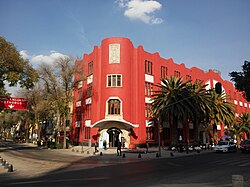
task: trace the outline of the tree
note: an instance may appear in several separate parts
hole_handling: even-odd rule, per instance
[[[209,95],[206,90],[204,85],[200,82],[196,81],[193,85],[191,81],[183,82],[182,78],[173,76],[169,78],[167,76],[166,80],[162,79],[161,80],[162,83],[157,85],[158,89],[153,96],[152,110],[154,115],[158,117],[160,121],[164,121],[169,120],[172,127],[172,139],[171,141],[173,145],[176,145],[178,140],[177,134],[178,120],[184,123],[186,131],[188,128],[188,122],[193,121],[196,129],[198,128],[199,121],[205,117],[208,118],[207,115],[209,113],[210,99]],[[196,138],[198,138],[198,133],[196,133]],[[185,131],[186,135],[189,132]],[[188,139],[184,140],[188,142]]]
[[[77,87],[79,82],[84,79],[84,75],[81,73],[81,69],[75,64],[73,59],[69,57],[63,57],[55,61],[55,65],[42,64],[39,68],[39,73],[40,79],[44,84],[48,97],[52,107],[56,110],[57,118],[57,130],[62,123],[64,135],[63,148],[66,148],[66,124],[69,120],[70,114],[70,106],[73,100],[73,90]],[[74,75],[78,77],[78,79],[74,79]]]
[[[27,108],[28,108],[28,115],[26,115],[26,121],[32,124],[28,126],[28,129],[36,126],[37,124],[37,130],[38,140],[40,143],[41,139],[41,134],[42,122],[52,115],[51,112],[52,112],[50,103],[49,102],[47,99],[46,93],[43,87],[40,82],[37,82],[32,89],[27,90],[23,90],[23,91],[21,94],[21,95],[29,100]]]
[[[213,105],[213,103],[211,103],[211,97],[210,90],[206,90],[206,86],[208,86],[202,82],[204,81],[199,81],[197,80],[193,83],[189,82],[189,88],[191,93],[191,97],[189,98],[195,107],[194,106],[193,115],[193,119],[192,119],[194,126],[194,136],[195,142],[197,145],[200,141],[199,133],[200,129],[200,125],[202,122],[204,127],[208,126],[210,117],[211,105]]]
[[[183,82],[182,78],[174,77],[174,76],[161,81],[162,83],[157,85],[160,89],[156,91],[153,97],[152,109],[154,116],[156,116],[162,121],[166,120],[166,119],[170,120],[170,125],[172,125],[172,139],[171,141],[174,146],[178,142],[177,131],[178,121],[180,120],[183,124],[185,128],[184,129],[188,130],[188,123],[191,122],[194,124],[195,136],[195,140],[197,144],[199,141],[199,124],[202,122],[208,124],[212,123],[214,127],[214,133],[216,137],[217,131],[217,124],[221,123],[222,124],[228,125],[232,123],[234,119],[234,115],[233,104],[226,101],[230,99],[224,94],[226,93],[217,94],[214,89],[210,90],[206,90],[206,85],[204,85],[202,81],[195,81],[193,84],[191,81]],[[185,135],[189,134],[186,130]]]
[[[241,134],[243,137],[243,133],[250,133],[250,114],[248,113],[242,113],[239,117],[238,116],[236,120],[233,124],[232,122],[233,125],[230,125],[229,128],[230,131],[233,132],[236,137],[237,141],[237,145],[239,146],[241,141]]]
[[[228,74],[230,75],[228,76],[232,77],[231,79],[235,84],[236,89],[243,92],[243,96],[245,97],[247,101],[250,101],[250,63],[249,61],[245,61],[243,66],[242,67],[243,72],[236,72],[234,71]]]
[[[34,84],[38,77],[37,73],[32,67],[27,60],[24,60],[20,55],[15,46],[11,43],[7,41],[2,37],[0,35],[0,89],[0,95],[5,94],[6,94],[6,91],[4,87],[6,82],[8,82],[9,86],[14,86],[18,84],[21,86],[19,87],[31,88]]]
[[[230,97],[223,92],[221,94],[217,94],[215,90],[214,89],[210,91],[211,95],[211,99],[212,103],[211,102],[210,120],[213,127],[214,140],[217,141],[218,137],[217,136],[217,124],[223,124],[227,126],[228,126],[233,123],[235,116],[235,112],[233,106],[234,106],[233,103],[226,101],[230,100]]]

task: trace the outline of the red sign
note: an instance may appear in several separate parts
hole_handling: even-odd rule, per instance
[[[25,98],[21,98],[5,97],[0,97],[0,108],[4,109],[15,110],[27,110],[27,106],[28,100]]]

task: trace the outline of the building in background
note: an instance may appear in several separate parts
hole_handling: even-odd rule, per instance
[[[245,100],[240,92],[237,92],[232,83],[221,78],[219,71],[214,70],[210,70],[206,72],[196,67],[186,68],[184,64],[178,64],[174,63],[173,59],[165,59],[160,57],[159,53],[152,54],[145,51],[141,45],[135,48],[129,39],[120,37],[107,38],[103,40],[100,47],[94,46],[93,52],[89,54],[84,54],[83,59],[76,61],[84,75],[87,75],[87,79],[79,83],[78,87],[74,92],[75,99],[73,104],[72,135],[71,137],[74,142],[79,142],[92,143],[98,141],[101,147],[106,140],[108,147],[116,147],[120,140],[124,147],[133,147],[139,144],[143,144],[147,141],[153,143],[158,141],[157,132],[158,132],[157,125],[151,119],[150,112],[151,96],[154,84],[160,83],[160,78],[173,75],[183,77],[184,82],[188,79],[195,80],[204,80],[205,84],[208,84],[207,88],[213,88],[218,81],[222,84],[222,89],[233,98],[233,101],[236,106],[236,116],[241,113],[250,111],[250,103]],[[170,142],[171,130],[168,123],[163,124],[163,138],[166,143]],[[193,125],[189,124],[189,139],[191,143],[193,139]],[[217,124],[218,136],[223,135],[224,125]],[[183,127],[181,123],[178,124],[178,134],[183,135]],[[205,131],[200,137],[205,141]]]

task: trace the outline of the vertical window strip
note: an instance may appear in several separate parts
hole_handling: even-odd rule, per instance
[[[147,96],[151,96],[152,94],[153,88],[153,84],[148,82],[145,82],[145,95]]]
[[[145,69],[145,74],[153,75],[152,74],[152,62],[151,62],[147,60],[144,61],[144,67],[145,65],[144,69],[145,67],[144,71]]]
[[[93,61],[92,61],[88,63],[88,75],[94,74],[93,73]]]
[[[121,110],[120,109],[120,101],[117,99],[112,99],[108,101],[108,114],[111,115],[119,115]]]
[[[168,72],[168,68],[164,66],[161,66],[161,78],[166,79]]]

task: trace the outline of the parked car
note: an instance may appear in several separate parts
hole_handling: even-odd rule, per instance
[[[219,141],[218,143],[214,148],[215,151],[218,152],[236,152],[237,148],[236,149],[236,144],[234,142],[226,140],[222,141]]]
[[[240,149],[242,152],[243,153],[250,152],[250,139],[246,139],[248,140],[244,140],[240,145]]]

